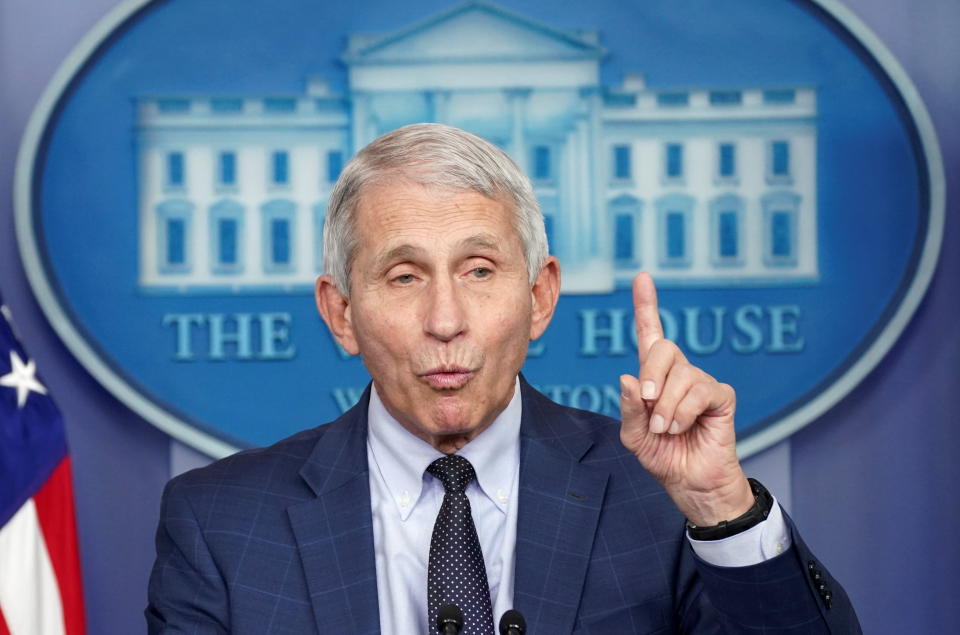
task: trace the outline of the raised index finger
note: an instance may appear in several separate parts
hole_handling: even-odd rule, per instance
[[[659,315],[656,289],[651,276],[646,272],[641,272],[634,280],[632,289],[633,295],[635,322],[636,326],[639,361],[643,364],[652,345],[665,336]]]

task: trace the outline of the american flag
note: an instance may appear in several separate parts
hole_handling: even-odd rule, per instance
[[[70,465],[62,417],[36,372],[36,367],[14,335],[8,310],[0,298],[0,457],[0,635],[83,635],[85,628]]]

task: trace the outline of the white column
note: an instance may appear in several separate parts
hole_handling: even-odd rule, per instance
[[[576,212],[579,254],[581,261],[589,261],[595,251],[594,231],[592,225],[592,184],[590,179],[591,171],[589,132],[587,119],[582,117],[577,120],[576,128],[577,148],[577,161],[578,169],[575,177],[578,183],[578,196]]]
[[[509,89],[505,91],[511,116],[511,129],[510,154],[519,167],[526,173],[529,167],[528,155],[525,134],[527,105],[531,91],[530,89]]]
[[[601,145],[602,133],[601,110],[601,96],[597,88],[592,87],[580,90],[587,112],[587,158],[589,166],[590,206],[586,213],[593,221],[588,223],[591,228],[591,257],[613,263],[612,237],[608,216],[606,212],[606,171],[604,167],[604,157]]]
[[[351,137],[352,147],[350,150],[351,154],[355,154],[367,144],[367,124],[369,113],[369,95],[361,92],[353,92],[351,98]]]
[[[428,106],[428,120],[439,123],[449,124],[450,120],[449,106],[451,95],[450,91],[442,90],[433,90],[425,92],[425,96]]]
[[[555,222],[555,233],[559,238],[556,252],[561,261],[572,274],[576,269],[578,260],[574,238],[577,227],[575,219],[577,203],[577,192],[578,182],[576,178],[576,156],[577,150],[574,131],[572,129],[566,136],[563,145],[560,150],[562,171],[558,175],[559,210]]]

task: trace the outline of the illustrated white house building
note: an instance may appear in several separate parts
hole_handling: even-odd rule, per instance
[[[322,266],[322,231],[330,189],[350,155],[380,134],[409,123],[434,120],[471,130],[504,148],[530,176],[543,209],[551,251],[562,259],[564,292],[601,293],[626,285],[639,270],[651,271],[659,285],[730,286],[814,281],[818,277],[816,183],[816,94],[813,88],[796,86],[650,88],[639,74],[627,74],[618,87],[600,84],[600,67],[605,54],[595,33],[561,31],[485,3],[471,2],[390,34],[352,37],[342,59],[349,73],[346,94],[332,94],[324,78],[309,78],[301,95],[175,95],[138,98],[140,285],[146,290],[191,293],[279,291],[311,287]]]

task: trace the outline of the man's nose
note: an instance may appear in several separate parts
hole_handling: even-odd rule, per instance
[[[455,281],[443,278],[434,280],[430,287],[430,294],[425,321],[425,329],[427,333],[442,341],[450,341],[466,330],[467,324],[467,317],[459,291]]]

